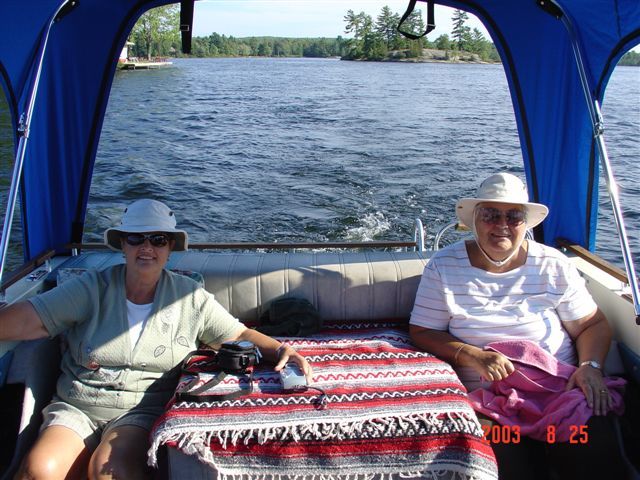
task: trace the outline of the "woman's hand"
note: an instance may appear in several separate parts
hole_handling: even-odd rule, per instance
[[[581,389],[585,396],[588,404],[593,409],[594,415],[598,416],[607,414],[611,407],[612,403],[611,395],[604,382],[603,374],[600,370],[589,365],[582,365],[572,374],[568,381],[566,389],[567,391],[577,387]]]
[[[575,342],[578,358],[595,360],[602,364],[608,352],[612,336],[608,322],[601,309],[596,309],[593,313],[575,321],[564,321],[563,326]],[[602,371],[586,364],[579,367],[569,379],[566,390],[570,390],[578,386],[585,395],[588,405],[593,409],[594,415],[606,415],[612,404],[612,398],[604,382]]]
[[[276,366],[273,368],[277,371],[281,371],[288,362],[293,362],[297,364],[305,375],[308,384],[312,383],[312,368],[305,358],[292,347],[286,343],[282,343],[280,347],[277,349],[276,353],[278,357]]]
[[[499,381],[508,377],[515,369],[511,361],[505,356],[497,352],[483,350],[479,348],[465,345],[461,353],[467,357],[461,360],[460,365],[470,367],[477,371],[484,379],[492,381]]]
[[[286,343],[282,343],[275,339],[267,336],[253,329],[244,327],[236,337],[230,340],[246,340],[255,344],[265,356],[265,359],[275,364],[274,370],[281,371],[288,362],[292,362],[297,364],[305,375],[308,384],[312,383],[312,369],[307,360],[292,347]]]

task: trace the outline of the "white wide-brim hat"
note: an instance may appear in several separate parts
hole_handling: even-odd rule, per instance
[[[526,210],[526,220],[527,228],[533,228],[542,222],[546,217],[548,213],[548,208],[544,205],[537,203],[529,202],[528,194],[525,185],[517,176],[507,173],[499,173],[491,176],[484,180],[477,190],[475,198],[463,198],[459,200],[456,205],[456,213],[459,220],[467,227],[473,228],[474,224],[474,211],[476,206],[480,203],[491,202],[523,205]]]
[[[161,202],[150,199],[142,199],[134,202],[126,208],[122,217],[120,225],[106,230],[104,234],[104,242],[110,248],[117,251],[121,251],[121,237],[123,233],[142,233],[159,232],[170,233],[175,242],[173,251],[182,251],[187,249],[188,243],[188,237],[186,232],[176,228],[176,219],[174,213],[168,206]]]

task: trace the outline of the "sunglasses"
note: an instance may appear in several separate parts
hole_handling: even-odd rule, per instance
[[[496,208],[488,207],[480,207],[476,210],[479,219],[484,223],[492,225],[497,225],[501,223],[504,216],[505,219],[508,226],[518,226],[526,221],[526,212],[518,209],[511,209],[504,212]]]
[[[147,234],[149,235],[138,233],[129,233],[124,236],[124,239],[127,244],[131,246],[139,246],[143,244],[145,240],[149,240],[150,244],[155,247],[164,247],[169,243],[170,239],[169,235],[163,233]]]

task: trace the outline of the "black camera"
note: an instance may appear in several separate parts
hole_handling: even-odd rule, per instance
[[[195,378],[181,387],[175,396],[176,401],[207,402],[231,400],[252,393],[253,389],[252,377],[254,373],[249,369],[260,362],[261,355],[259,349],[250,341],[233,341],[223,343],[217,353],[211,350],[198,350],[190,353],[183,362],[182,373],[195,374]],[[219,384],[228,374],[241,374],[249,376],[248,387],[226,394],[202,394]],[[201,372],[219,372],[214,377],[199,385]]]
[[[251,342],[242,340],[240,341],[226,342],[222,344],[217,354],[217,362],[219,369],[227,373],[244,373],[248,369],[258,363],[261,355],[257,347]]]

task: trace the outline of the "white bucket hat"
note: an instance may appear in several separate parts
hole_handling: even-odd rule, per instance
[[[117,251],[121,251],[121,237],[122,233],[134,233],[163,232],[170,233],[175,241],[173,251],[182,251],[187,249],[188,243],[188,237],[186,232],[182,230],[176,229],[176,219],[174,213],[163,203],[155,200],[147,199],[142,199],[134,202],[125,209],[121,222],[119,226],[107,229],[104,234],[104,240],[106,245],[112,249]]]
[[[544,205],[537,203],[529,202],[528,196],[525,184],[516,176],[508,173],[499,173],[491,176],[484,180],[479,187],[476,193],[476,198],[463,198],[459,200],[456,205],[456,213],[459,220],[467,227],[473,228],[474,218],[474,209],[479,203],[492,202],[514,204],[519,204],[524,206],[526,210],[527,224],[527,228],[533,228],[542,222],[548,214],[548,208]]]

